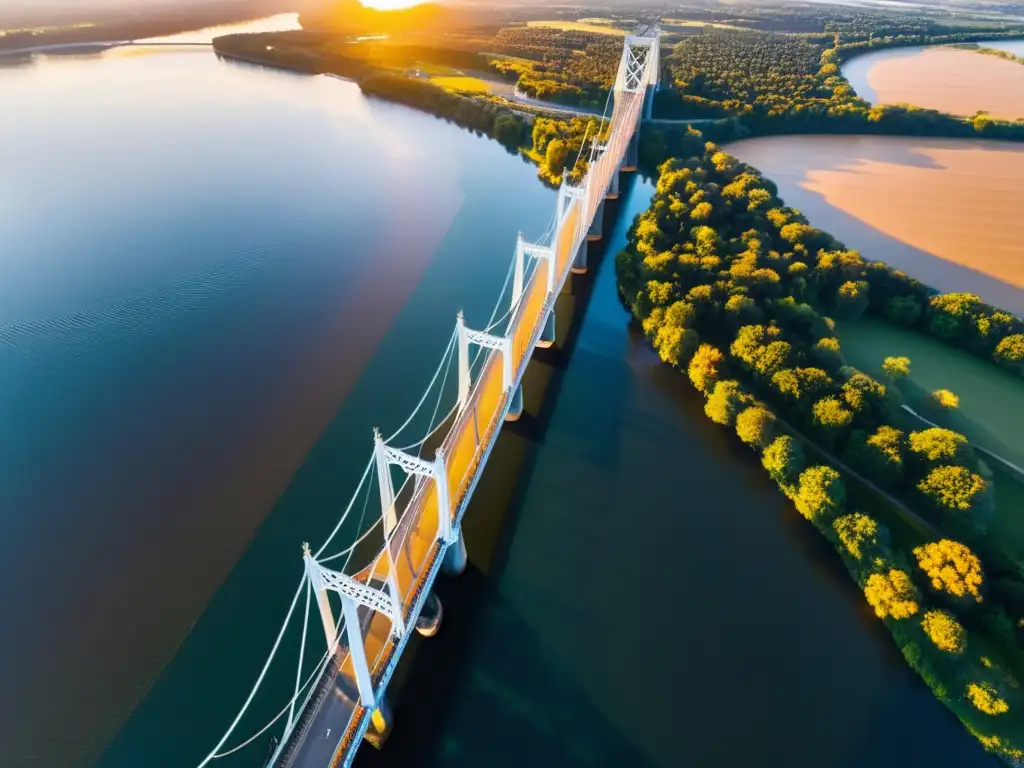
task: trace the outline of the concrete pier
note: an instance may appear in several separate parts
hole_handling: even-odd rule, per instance
[[[433,637],[439,630],[443,616],[443,606],[436,594],[430,591],[421,610],[416,623],[416,630],[421,636],[428,637]]]
[[[594,218],[588,233],[587,239],[592,242],[601,240],[603,237],[603,222],[605,203],[602,199],[594,215]]]
[[[588,270],[588,243],[585,238],[580,244],[578,248],[572,265],[570,271],[574,274],[585,274]]]
[[[393,715],[390,704],[385,697],[381,696],[377,708],[371,713],[370,723],[365,732],[364,739],[378,750],[383,747],[393,727]]]
[[[457,576],[463,573],[467,565],[468,557],[464,538],[460,530],[455,530],[457,540],[448,547],[445,553],[441,568],[444,573],[450,576]]]
[[[506,421],[511,422],[516,421],[521,417],[523,410],[523,398],[521,384],[515,388],[513,393],[510,406],[505,418]]]
[[[556,338],[556,318],[554,308],[548,316],[538,342],[537,345],[538,348],[550,348],[555,344]]]

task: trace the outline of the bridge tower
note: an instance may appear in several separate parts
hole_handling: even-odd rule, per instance
[[[651,119],[654,96],[660,77],[660,28],[652,25],[639,34],[627,36],[614,89],[614,94],[617,102],[624,94],[644,93],[644,105],[638,120]],[[622,171],[635,171],[638,164],[640,129],[639,122],[631,139],[622,167]]]

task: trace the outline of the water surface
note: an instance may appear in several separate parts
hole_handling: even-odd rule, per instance
[[[873,104],[908,104],[968,117],[982,110],[993,116],[1011,120],[1024,117],[1024,65],[969,50],[942,46],[916,46],[875,51],[854,57],[842,65],[842,72],[860,96]],[[979,42],[982,47],[998,48],[1024,56],[1024,41],[1005,41]]]
[[[781,198],[807,215],[812,225],[825,230],[869,259],[886,261],[944,292],[968,291],[1017,314],[1024,313],[1024,251],[1017,230],[1021,199],[1024,194],[1024,144],[978,140],[851,136],[758,137],[728,145],[729,151],[757,168],[778,185]]]
[[[2,634],[0,765],[89,766],[147,692],[148,696],[103,763],[129,768],[190,765],[215,743],[254,678],[300,571],[300,542],[319,540],[333,523],[369,456],[372,427],[394,428],[407,416],[432,372],[461,306],[472,323],[483,325],[504,278],[517,230],[539,235],[551,212],[552,194],[537,182],[534,169],[490,142],[418,112],[364,99],[354,85],[329,78],[303,77],[219,60],[209,49],[132,48],[89,57],[49,57],[0,73],[0,99],[14,119],[0,121],[0,236],[4,276],[0,289],[0,556],[7,573],[0,608],[14,630]]]

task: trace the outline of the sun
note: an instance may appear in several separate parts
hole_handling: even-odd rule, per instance
[[[366,7],[378,10],[394,10],[408,8],[421,3],[424,0],[362,0],[362,4]]]

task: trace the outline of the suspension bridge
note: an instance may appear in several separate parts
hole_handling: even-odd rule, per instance
[[[350,766],[363,739],[380,746],[392,725],[385,692],[413,630],[428,636],[437,632],[443,608],[431,589],[440,570],[457,576],[465,568],[467,556],[460,523],[504,422],[519,419],[523,409],[521,381],[534,348],[551,346],[555,340],[555,301],[570,273],[586,273],[588,242],[601,239],[605,199],[617,197],[620,170],[636,170],[640,120],[648,118],[660,70],[659,29],[652,25],[626,37],[617,75],[597,133],[590,138],[588,171],[578,184],[563,176],[549,232],[535,244],[519,235],[505,288],[486,328],[470,329],[460,312],[442,362],[414,414],[425,404],[443,370],[444,374],[427,436],[410,446],[398,447],[375,431],[372,456],[348,507],[325,543],[315,550],[303,545],[303,573],[275,643],[250,692],[220,740],[198,767],[204,768],[273,735],[266,765],[276,768],[332,768]],[[277,658],[291,658],[281,647],[292,616],[303,616],[293,696],[270,722],[248,738],[234,735]],[[364,510],[375,489],[380,512],[376,520],[352,545],[332,555],[326,552],[361,496]],[[319,614],[325,641],[323,654],[314,666],[306,658],[308,625]],[[451,366],[457,369],[456,401],[449,414],[434,427]],[[510,281],[511,289],[507,312],[495,321]],[[363,567],[350,567],[355,556],[365,557]],[[395,468],[403,479],[396,493]],[[304,595],[305,613],[296,613]]]

